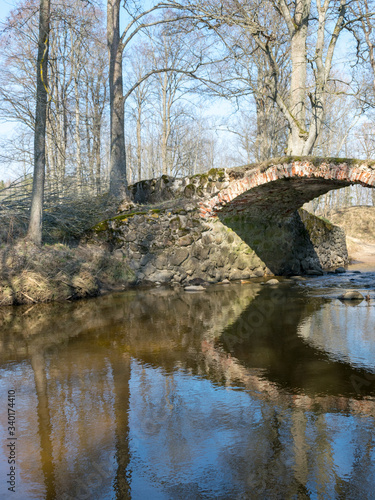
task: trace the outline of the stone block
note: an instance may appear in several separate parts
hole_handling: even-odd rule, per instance
[[[141,270],[144,275],[146,279],[149,279],[149,275],[150,276],[156,272],[156,268],[150,263],[145,266],[141,268]]]
[[[174,275],[174,271],[164,270],[160,270],[162,271],[155,272],[149,275],[147,279],[152,282],[158,282],[163,283],[171,281]]]
[[[167,256],[164,252],[163,254],[158,255],[154,262],[155,267],[159,270],[163,270],[167,268],[169,263],[169,261],[168,254]]]
[[[193,240],[192,236],[189,234],[188,234],[184,236],[180,237],[177,243],[178,246],[188,246],[192,244]]]
[[[127,231],[124,235],[123,237],[124,241],[129,242],[134,242],[138,237],[137,233],[134,231]]]
[[[229,274],[229,280],[238,280],[242,279],[242,274],[240,270],[236,269],[232,269]]]
[[[214,241],[214,238],[211,232],[209,233],[207,233],[202,236],[202,241],[203,245],[212,245]]]
[[[140,260],[140,264],[143,266],[147,265],[147,264],[155,258],[155,255],[150,253],[145,253],[147,254],[142,255]]]
[[[185,248],[180,248],[182,249],[176,249],[173,253],[168,256],[169,263],[173,266],[179,266],[187,259],[189,255],[189,251]]]
[[[248,257],[247,259],[245,255],[240,255],[237,260],[234,266],[241,270],[244,270],[249,264],[250,259]]]
[[[219,233],[215,235],[215,242],[218,246],[219,245],[223,242],[223,235]]]
[[[206,246],[202,246],[201,244],[197,244],[193,246],[191,252],[192,255],[200,260],[204,260],[208,258],[210,251],[210,247]]]

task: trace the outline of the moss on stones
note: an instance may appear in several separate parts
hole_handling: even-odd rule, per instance
[[[109,230],[109,227],[108,220],[105,220],[95,225],[92,229],[96,234]]]
[[[206,174],[201,174],[200,176],[200,180],[199,182],[201,186],[203,186],[207,184],[208,182],[208,175]]]
[[[194,184],[193,184],[188,184],[184,189],[184,196],[188,198],[190,198],[195,195],[196,189]]]
[[[209,170],[207,174],[209,178],[220,179],[224,179],[225,175],[225,171],[222,169],[217,169],[213,168]]]

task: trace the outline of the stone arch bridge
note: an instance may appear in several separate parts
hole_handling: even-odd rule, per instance
[[[339,189],[354,184],[359,184],[366,187],[375,187],[375,162],[366,162],[357,160],[312,158],[303,159],[285,158],[274,160],[259,166],[247,166],[226,170],[226,181],[221,190],[209,198],[204,199],[200,204],[201,216],[207,218],[223,213],[235,213],[248,212],[254,216],[258,215],[276,217],[289,216],[307,202],[334,189]]]
[[[331,190],[355,184],[371,187],[375,187],[375,162],[363,162],[355,160],[287,157],[260,164],[222,170],[213,169],[206,173],[177,179],[166,176],[139,182],[130,187],[133,201],[139,205],[132,212],[128,204],[120,208],[120,214],[96,227],[96,233],[129,258],[137,280],[185,282],[195,278],[217,281],[227,278],[235,280],[268,274],[290,275],[297,274],[314,274],[346,264],[348,259],[344,230],[299,209],[307,202]]]

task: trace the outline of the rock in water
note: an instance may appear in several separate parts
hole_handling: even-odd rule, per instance
[[[193,292],[198,291],[203,291],[206,289],[203,286],[199,285],[193,286],[195,285],[189,285],[184,288],[185,291]]]
[[[224,279],[224,280],[218,283],[218,284],[225,285],[229,285],[230,283],[231,282],[227,279]]]
[[[355,290],[350,290],[348,291],[347,291],[338,297],[341,300],[362,300],[364,299],[363,295],[359,292]]]
[[[307,275],[316,276],[320,276],[324,275],[323,271],[319,269],[309,269],[311,270],[307,270],[305,274]]]
[[[339,267],[333,271],[337,274],[345,273],[346,271],[347,270],[343,267]]]
[[[271,279],[266,282],[262,283],[264,285],[278,285],[279,283],[280,282],[276,279]]]

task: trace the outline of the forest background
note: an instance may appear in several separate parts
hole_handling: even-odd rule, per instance
[[[290,100],[294,93],[291,60],[293,48],[288,39],[287,18],[280,7],[284,2],[211,2],[197,1],[201,18],[197,20],[197,10],[185,10],[192,2],[170,3],[180,7],[178,22],[171,22],[177,13],[170,8],[157,9],[144,16],[144,11],[156,5],[151,2],[126,1],[121,9],[121,29],[133,22],[133,33],[123,52],[123,77],[125,100],[125,130],[126,176],[129,184],[162,175],[177,177],[204,172],[212,168],[224,168],[257,162],[295,152],[290,147],[291,127],[278,99]],[[69,197],[79,198],[103,194],[109,189],[110,137],[106,4],[77,0],[63,0],[51,2],[46,143],[46,196],[58,202]],[[303,109],[297,109],[309,129],[317,116],[322,122],[309,154],[326,157],[351,157],[370,159],[375,158],[375,143],[373,25],[372,2],[362,1],[317,3],[310,8],[306,37],[306,79],[302,82],[304,97]],[[2,21],[0,40],[0,159],[1,199],[17,196],[23,205],[31,194],[35,117],[39,0],[24,0],[14,4]],[[316,52],[321,12],[325,8],[323,52],[326,65],[339,6],[345,5],[345,28],[339,32],[324,90],[324,116],[317,115],[317,82],[319,75]],[[362,204],[373,205],[373,191],[356,186],[329,193],[309,206],[311,210],[323,213],[332,208]],[[262,50],[260,43],[270,46],[277,64],[278,78],[275,98],[274,69]],[[253,22],[256,9],[257,22],[267,27],[267,32],[257,34],[249,20]],[[239,22],[228,21],[239,8],[248,4]],[[306,1],[294,2],[294,18]],[[302,131],[297,130],[297,142]]]

